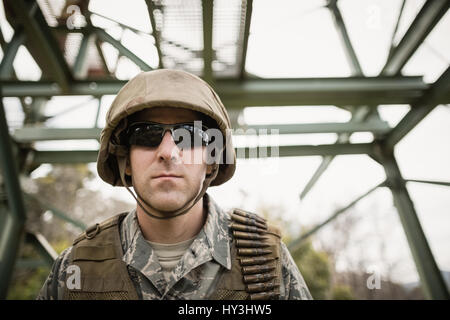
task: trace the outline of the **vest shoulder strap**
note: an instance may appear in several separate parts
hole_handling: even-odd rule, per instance
[[[65,290],[64,299],[73,300],[125,300],[138,298],[135,288],[129,276],[126,265],[122,260],[123,252],[120,239],[119,228],[120,221],[125,217],[127,213],[122,213],[86,229],[87,230],[74,240],[70,260],[70,265],[78,265],[80,272],[80,287],[69,289],[66,283]]]
[[[210,298],[220,300],[248,299],[257,300],[277,299],[280,293],[279,290],[281,278],[281,261],[280,256],[281,234],[279,229],[273,226],[267,224],[266,220],[255,214],[235,208],[231,214],[231,227],[233,238],[231,249],[232,269],[224,272],[215,291]]]

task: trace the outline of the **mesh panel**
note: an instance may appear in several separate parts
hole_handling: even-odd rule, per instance
[[[107,292],[84,292],[70,291],[68,296],[69,300],[130,300],[127,292],[125,291]]]
[[[213,300],[245,300],[249,298],[249,294],[244,291],[240,291],[221,289],[217,289],[211,298]]]

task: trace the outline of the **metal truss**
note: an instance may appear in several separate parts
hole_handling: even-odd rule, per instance
[[[275,152],[270,148],[236,148],[238,158],[250,158],[263,154],[268,157],[307,156],[322,156],[323,160],[301,193],[304,198],[337,155],[366,154],[385,167],[386,181],[374,187],[292,242],[289,247],[293,252],[309,237],[342,214],[360,200],[380,187],[387,187],[391,190],[426,296],[433,299],[449,299],[449,294],[427,242],[406,187],[406,182],[435,184],[449,186],[450,182],[403,179],[393,153],[396,144],[438,105],[450,103],[450,90],[449,68],[433,85],[425,84],[420,76],[402,76],[401,70],[424,40],[447,11],[450,5],[449,0],[427,0],[398,44],[392,45],[385,65],[378,77],[365,77],[347,31],[337,0],[328,0],[326,7],[330,10],[352,74],[350,78],[259,79],[247,73],[245,69],[253,4],[253,0],[243,0],[236,54],[236,74],[223,76],[213,68],[218,59],[216,50],[213,46],[214,0],[202,0],[200,9],[203,41],[203,50],[199,50],[165,37],[161,19],[165,14],[165,4],[156,0],[146,0],[152,32],[146,35],[153,37],[159,60],[158,68],[166,67],[163,61],[167,54],[163,46],[175,47],[203,59],[203,67],[199,74],[215,88],[234,119],[245,106],[334,105],[351,112],[351,120],[346,123],[326,123],[271,125],[241,125],[244,130],[276,129],[281,134],[336,133],[337,137],[335,144],[314,145],[280,146]],[[0,208],[0,298],[5,298],[19,247],[22,239],[34,245],[41,254],[45,263],[50,264],[56,256],[42,236],[28,233],[23,229],[26,216],[24,201],[31,196],[22,192],[18,178],[19,173],[25,174],[44,163],[63,163],[96,162],[98,150],[62,151],[40,151],[33,147],[34,142],[48,140],[98,139],[100,130],[97,125],[102,95],[116,94],[125,82],[115,79],[114,70],[109,70],[102,49],[102,43],[108,43],[117,49],[120,57],[126,57],[144,71],[153,69],[120,41],[102,29],[93,26],[90,18],[93,13],[87,10],[88,1],[81,1],[83,14],[86,18],[86,27],[69,31],[61,20],[58,26],[49,26],[42,11],[34,0],[4,0],[7,17],[15,32],[9,44],[2,41],[3,58],[0,64],[1,97],[20,97],[26,116],[24,127],[9,132],[2,102],[0,106],[0,161],[3,185],[0,191]],[[59,129],[46,127],[45,122],[48,118],[40,112],[49,98],[64,95],[87,95],[99,100],[94,128]],[[38,81],[18,81],[12,64],[21,45],[26,47],[42,70],[42,79]],[[379,105],[408,104],[412,107],[407,115],[393,128],[379,118],[377,107]],[[73,32],[81,33],[82,39],[72,66],[67,63],[61,48],[66,36]],[[50,210],[57,216],[84,230],[85,226],[49,204],[41,203],[42,208]],[[371,132],[375,140],[368,143],[350,143],[350,135],[357,132]],[[93,44],[100,59],[100,69],[92,69],[89,53]],[[136,33],[140,31],[117,22],[118,26]],[[101,73],[96,77],[90,77],[91,72]],[[404,5],[403,1],[398,20],[400,20]],[[24,101],[31,98],[32,102],[28,105]],[[393,39],[398,26],[397,22]]]

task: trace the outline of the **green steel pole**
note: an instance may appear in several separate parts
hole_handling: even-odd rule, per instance
[[[0,299],[5,299],[6,297],[15,262],[17,256],[24,227],[26,212],[19,181],[17,168],[14,160],[12,146],[10,138],[1,96],[0,97],[0,167],[2,176],[4,183],[4,187],[7,199],[8,210],[5,202],[0,203],[0,213],[1,217],[0,234]]]
[[[388,185],[393,195],[393,199],[406,235],[407,240],[421,281],[423,292],[428,299],[449,300],[450,296],[447,288],[424,233],[419,220],[413,203],[406,188],[405,181],[402,177],[397,163],[393,153],[380,146],[378,156],[385,169]]]

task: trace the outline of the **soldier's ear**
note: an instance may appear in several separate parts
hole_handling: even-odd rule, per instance
[[[207,165],[206,171],[206,175],[208,175],[212,173],[213,171],[214,166],[212,165]]]

